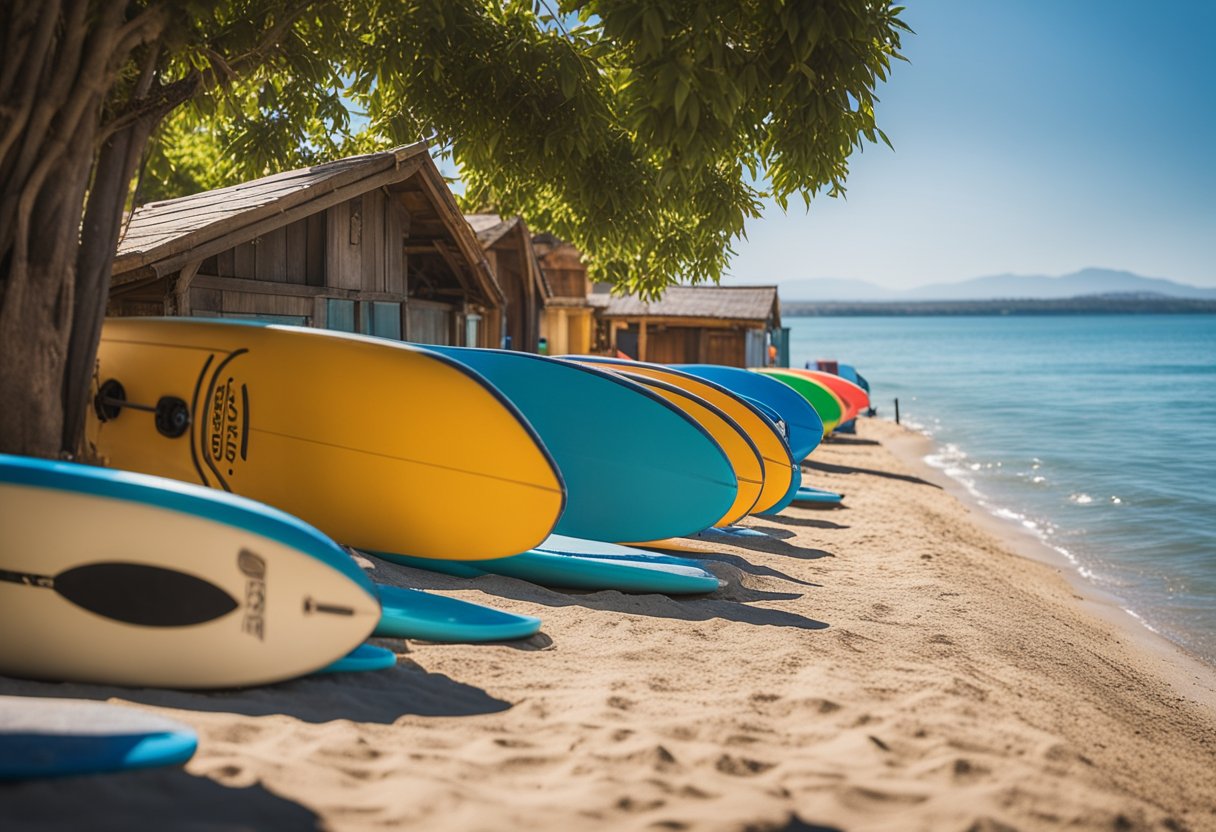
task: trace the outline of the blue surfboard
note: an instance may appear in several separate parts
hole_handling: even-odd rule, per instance
[[[535,549],[509,558],[474,561],[447,561],[390,555],[378,555],[403,564],[457,576],[473,578],[488,574],[498,574],[552,587],[593,591],[612,590],[635,593],[655,593],[673,595],[712,593],[722,586],[718,578],[695,562],[651,553],[640,553],[641,557],[623,558],[618,555],[546,551]]]
[[[192,757],[197,747],[197,735],[189,726],[138,709],[93,701],[7,696],[0,696],[0,780],[26,779],[91,774],[164,766],[182,765]]]
[[[539,631],[542,623],[539,618],[511,613],[486,606],[419,590],[385,585],[377,585],[384,614],[373,635],[384,637],[410,638],[437,642],[460,643],[476,643],[504,641],[530,637]],[[432,564],[449,563],[432,559],[404,559],[399,556],[390,558],[401,562],[426,561],[427,567],[440,571]]]
[[[774,379],[736,367],[706,364],[678,364],[672,366],[683,371],[717,383],[739,395],[746,396],[764,403],[780,414],[787,426],[787,440],[795,461],[800,462],[817,447],[823,436],[822,422],[816,412],[801,395]]]
[[[556,461],[567,487],[567,504],[553,531],[557,533],[604,541],[644,540],[685,535],[714,524],[731,508],[738,484],[726,455],[705,430],[690,417],[643,386],[614,374],[582,365],[531,354],[499,350],[431,346],[426,347],[464,364],[488,379],[524,414]]]
[[[332,674],[375,671],[389,668],[395,666],[397,657],[391,650],[374,645],[362,644],[349,653],[316,673],[321,674]]]

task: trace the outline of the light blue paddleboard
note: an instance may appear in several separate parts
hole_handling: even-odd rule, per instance
[[[718,528],[711,527],[691,536],[697,538],[715,540],[725,540],[731,538],[768,538],[768,534],[762,530],[738,526],[726,526]]]
[[[499,350],[431,346],[426,347],[462,363],[488,379],[524,414],[556,461],[567,487],[567,504],[553,531],[561,534],[615,542],[683,536],[714,524],[729,510],[736,497],[737,483],[729,461],[719,446],[695,420],[640,384],[592,367],[531,354]]]
[[[530,637],[539,631],[542,623],[539,618],[511,613],[486,606],[419,590],[377,584],[383,615],[373,634],[380,637],[410,638],[437,642],[468,643],[496,642]],[[395,557],[389,559],[413,565],[415,560],[424,562],[435,571],[443,571],[431,565],[448,561]]]
[[[570,556],[589,557],[703,568],[702,563],[695,559],[662,554],[638,547],[590,540],[555,534],[550,536],[537,547],[537,551]]]
[[[552,587],[595,591],[608,590],[637,593],[656,593],[672,595],[711,593],[722,586],[717,577],[694,562],[657,555],[626,559],[619,556],[587,555],[534,549],[509,558],[474,561],[453,561],[382,555],[396,562],[456,576],[473,578],[488,574],[498,574]]]
[[[838,493],[833,492],[808,486],[802,486],[798,491],[794,498],[793,503],[840,504],[843,500],[843,495]]]
[[[823,424],[817,413],[801,395],[777,380],[736,367],[707,364],[675,364],[675,368],[707,380],[715,382],[737,394],[765,403],[780,415],[787,427],[787,440],[794,460],[799,463],[819,445],[823,435]]]
[[[331,674],[374,671],[386,669],[395,666],[397,657],[391,650],[374,645],[362,644],[357,647],[347,655],[341,658],[316,673],[321,674]]]
[[[7,696],[0,696],[0,780],[26,779],[102,773],[183,764],[193,756],[197,747],[197,735],[189,726],[138,709],[94,701]]]

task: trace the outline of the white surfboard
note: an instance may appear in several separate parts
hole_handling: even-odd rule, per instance
[[[367,637],[381,617],[376,591],[363,572],[337,545],[311,527],[282,512],[234,495],[155,477],[67,463],[0,455],[0,654],[0,673],[50,680],[165,687],[218,688],[269,683],[317,671],[347,654]]]

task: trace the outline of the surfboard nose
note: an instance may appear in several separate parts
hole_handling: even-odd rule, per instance
[[[120,467],[206,485],[257,499],[296,515],[342,543],[368,549],[452,559],[498,558],[525,551],[548,536],[563,511],[567,491],[556,463],[527,421],[495,387],[474,371],[444,357],[404,343],[305,328],[182,319],[110,319],[104,325],[99,355],[99,377],[122,384],[127,401],[139,403],[179,398],[189,409],[189,431],[177,437],[158,429],[153,413],[123,406],[115,416],[91,418],[89,435],[101,454]],[[468,523],[464,515],[473,504],[485,522]]]

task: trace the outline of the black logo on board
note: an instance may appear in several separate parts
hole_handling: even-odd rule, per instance
[[[195,446],[207,470],[203,469],[196,456],[195,464],[204,484],[232,491],[229,480],[248,457],[250,392],[233,365],[234,360],[249,351],[242,348],[230,354],[214,369],[204,391],[204,382],[211,360],[203,367],[195,397],[196,407],[201,402],[201,417]]]
[[[246,576],[245,599],[245,612],[242,624],[242,631],[255,636],[260,640],[264,640],[264,626],[266,595],[266,561],[250,550],[242,549],[238,556],[238,568]]]

